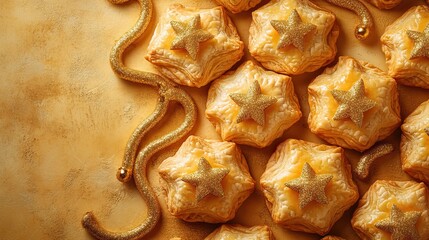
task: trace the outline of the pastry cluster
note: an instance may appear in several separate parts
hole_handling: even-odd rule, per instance
[[[146,58],[155,65],[164,76],[181,85],[200,87],[212,82],[208,91],[205,114],[220,136],[221,141],[191,136],[185,141],[174,156],[167,159],[159,166],[162,186],[165,192],[168,211],[175,216],[189,222],[223,223],[233,219],[239,207],[253,191],[255,183],[249,171],[246,161],[236,143],[261,148],[269,146],[301,118],[302,114],[291,76],[284,74],[296,75],[317,70],[333,61],[337,53],[336,43],[339,31],[334,14],[317,6],[308,0],[272,0],[252,13],[252,20],[249,32],[249,52],[255,61],[245,61],[234,70],[227,71],[243,56],[244,46],[233,24],[222,7],[207,9],[186,8],[180,5],[173,5],[159,23],[149,46]],[[274,222],[290,230],[319,234],[326,239],[344,239],[336,236],[325,236],[348,209],[358,201],[359,193],[343,148],[363,152],[354,170],[356,177],[363,180],[369,176],[372,162],[393,152],[394,146],[388,143],[377,143],[391,135],[402,124],[397,83],[429,89],[429,6],[418,6],[411,9],[386,29],[381,39],[388,69],[387,73],[368,63],[343,55],[334,66],[327,68],[308,85],[308,101],[309,105],[308,126],[311,132],[333,146],[289,138],[279,145],[270,158],[260,179],[260,186]],[[425,184],[412,181],[387,181],[377,180],[361,199],[351,222],[356,233],[363,239],[429,239],[429,193]],[[400,150],[403,170],[417,180],[429,183],[429,99],[407,117],[403,123]],[[244,227],[237,225],[222,225],[205,239],[275,239],[267,226]],[[246,11],[261,1],[215,0],[233,13]],[[367,0],[380,9],[393,8],[402,1]]]
[[[243,56],[244,46],[233,23],[226,13],[223,7],[217,7],[210,9],[201,9],[185,7],[179,4],[174,4],[167,11],[158,24],[149,44],[146,59],[154,65],[162,75],[179,84],[194,87],[202,87],[217,78],[233,66]],[[314,71],[334,60],[337,51],[336,42],[339,33],[334,14],[315,5],[307,0],[274,0],[253,12],[253,21],[249,30],[249,50],[253,57],[268,69],[285,74],[298,74]],[[246,10],[256,5],[260,0],[245,1],[241,0],[216,0],[234,13]]]

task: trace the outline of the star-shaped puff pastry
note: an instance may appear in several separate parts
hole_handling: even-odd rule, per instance
[[[196,191],[197,201],[200,201],[209,194],[211,194],[218,197],[222,197],[224,195],[223,188],[221,184],[222,179],[228,174],[230,170],[226,168],[213,168],[207,160],[203,157],[201,157],[198,164],[198,168],[197,172],[183,176],[182,181],[192,184],[196,187]]]
[[[273,27],[280,35],[280,39],[277,47],[278,49],[283,48],[287,46],[292,45],[299,49],[302,53],[304,50],[304,37],[310,32],[317,28],[314,24],[304,23],[300,17],[297,11],[294,9],[287,20],[271,20],[270,22]]]
[[[301,175],[299,178],[286,182],[285,185],[295,191],[299,192],[299,205],[302,210],[305,206],[314,200],[319,203],[326,204],[328,200],[325,194],[325,188],[333,176],[326,174],[321,175],[317,175],[312,167],[306,162],[303,167]]]
[[[411,53],[411,58],[409,59],[412,59],[420,57],[424,57],[429,58],[429,24],[427,24],[423,32],[419,32],[410,30],[407,31],[407,36],[413,40],[415,44],[413,49]]]
[[[363,119],[363,113],[372,108],[376,105],[376,102],[369,98],[365,96],[365,87],[362,78],[353,85],[349,91],[336,90],[332,90],[331,93],[334,98],[339,104],[336,112],[333,118],[335,120],[340,120],[350,118],[357,126],[361,127]]]
[[[201,29],[201,20],[200,15],[197,15],[191,19],[190,23],[187,24],[182,22],[175,21],[171,21],[171,25],[173,29],[177,34],[175,38],[172,43],[171,48],[172,50],[185,49],[193,59],[196,59],[198,53],[199,47],[199,43],[206,41],[213,38],[214,36],[205,30]]]
[[[258,81],[255,80],[250,87],[247,94],[234,93],[230,94],[230,98],[238,105],[241,107],[237,117],[237,124],[247,119],[253,119],[259,126],[264,126],[265,122],[265,115],[264,110],[271,105],[275,103],[278,100],[274,97],[261,94],[261,89]]]
[[[421,212],[414,211],[410,212],[403,213],[395,204],[391,207],[390,219],[386,219],[379,222],[374,225],[380,229],[392,233],[391,239],[394,240],[408,239],[413,240],[420,239],[419,234],[416,228],[417,219],[421,216]]]

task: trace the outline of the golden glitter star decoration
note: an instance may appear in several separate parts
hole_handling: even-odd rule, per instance
[[[227,168],[213,168],[207,160],[203,157],[200,157],[198,165],[198,169],[196,172],[186,175],[182,177],[182,181],[189,183],[196,187],[196,196],[198,202],[208,195],[211,194],[218,197],[223,197],[224,193],[223,188],[221,182],[224,177],[231,171]]]
[[[414,59],[420,57],[424,57],[429,58],[429,24],[427,24],[423,32],[421,32],[409,30],[407,32],[408,37],[414,41],[414,45],[413,50],[412,50],[410,59]]]
[[[391,209],[390,215],[390,219],[386,219],[379,222],[375,224],[376,227],[384,231],[391,233],[391,239],[395,240],[406,239],[414,240],[416,239],[420,239],[419,234],[416,228],[417,219],[421,216],[421,212],[413,211],[404,213],[394,204]]]
[[[238,113],[236,122],[239,123],[245,120],[249,119],[253,119],[258,125],[263,126],[265,125],[265,109],[274,104],[277,100],[275,97],[262,94],[259,82],[256,80],[254,80],[247,93],[248,94],[234,93],[230,94],[230,98],[240,107],[239,113]]]
[[[270,22],[272,26],[280,35],[280,39],[278,44],[277,49],[285,48],[287,46],[292,45],[299,49],[302,53],[304,50],[304,39],[307,34],[316,29],[316,25],[309,23],[304,23],[295,8],[291,13],[287,20],[271,20]]]
[[[376,105],[375,101],[365,96],[365,87],[364,82],[361,78],[351,87],[349,91],[336,90],[332,90],[331,93],[334,98],[339,104],[337,109],[333,118],[335,120],[341,120],[349,118],[359,127],[361,127],[363,122],[364,112],[365,112],[371,109]]]
[[[291,180],[285,183],[285,186],[299,193],[299,205],[301,209],[304,209],[310,202],[314,201],[321,204],[327,204],[328,200],[325,193],[325,189],[327,185],[331,180],[333,176],[328,174],[317,175],[312,167],[306,162],[303,167],[301,175],[299,178]]]
[[[200,15],[195,15],[197,16],[193,17],[189,23],[187,23],[176,21],[171,21],[170,23],[172,27],[176,34],[176,36],[173,41],[170,49],[173,50],[185,49],[192,58],[192,59],[196,59],[199,49],[199,44],[208,40],[212,39],[214,36],[207,31],[203,30],[201,27],[201,20]]]

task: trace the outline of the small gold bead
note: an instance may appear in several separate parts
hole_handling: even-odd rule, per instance
[[[119,181],[124,182],[128,182],[130,180],[131,176],[131,175],[130,171],[129,171],[123,167],[120,167],[117,172],[117,175],[116,176]]]
[[[366,39],[369,35],[369,30],[366,26],[359,24],[361,25],[358,25],[355,29],[355,36],[357,39],[362,40]]]

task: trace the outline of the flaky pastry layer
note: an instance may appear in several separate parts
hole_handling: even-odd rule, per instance
[[[401,0],[366,0],[375,6],[380,9],[390,9],[395,7],[401,3],[403,1]]]
[[[421,212],[421,215],[418,220],[416,226],[421,239],[429,239],[429,208],[429,193],[427,188],[424,183],[419,183],[412,181],[397,181],[377,180],[368,190],[359,202],[358,207],[354,213],[351,222],[354,229],[361,239],[375,239],[386,240],[391,239],[391,233],[382,230],[376,227],[375,224],[385,219],[389,219],[392,206],[394,203],[402,212],[417,211]]]
[[[401,155],[402,169],[413,177],[429,184],[429,135],[425,131],[425,129],[429,129],[429,99],[417,107],[404,121],[403,125],[401,126],[402,132],[400,150],[401,148]]]
[[[382,49],[385,55],[388,68],[388,74],[396,79],[400,83],[404,85],[419,87],[429,89],[429,58],[423,57],[419,57],[414,59],[410,59],[413,48],[415,46],[414,42],[407,34],[407,30],[422,32],[429,23],[429,7],[424,5],[420,5],[411,8],[393,23],[386,28],[385,32],[381,37]]]
[[[173,157],[168,158],[161,163],[158,169],[161,179],[160,183],[166,195],[167,208],[170,213],[175,216],[189,222],[205,222],[212,223],[225,222],[233,218],[238,208],[242,203],[254,190],[254,181],[250,175],[247,163],[239,148],[234,143],[211,140],[204,139],[196,136],[190,136],[181,146],[177,152]],[[229,172],[223,179],[221,183],[224,191],[224,197],[219,197],[209,195],[198,202],[196,199],[196,191],[194,186],[182,180],[183,176],[193,173],[198,170],[198,160],[203,156],[210,164],[212,168],[228,168]]]
[[[351,207],[358,199],[359,195],[357,187],[352,178],[350,165],[346,159],[342,148],[292,139],[289,139],[279,145],[274,153],[269,160],[265,171],[262,175],[260,181],[263,192],[266,198],[266,203],[271,213],[274,222],[278,223],[291,230],[315,233],[322,235],[326,234],[347,209]],[[309,163],[317,174],[331,174],[332,178],[325,189],[325,193],[328,199],[328,204],[322,204],[312,201],[303,209],[300,208],[298,198],[300,194],[285,186],[286,182],[300,177],[305,162]]]
[[[246,227],[239,225],[235,224],[233,225],[229,225],[225,224],[218,228],[203,240],[274,240],[274,237],[269,227],[267,226],[260,226]]]
[[[385,73],[371,64],[348,57],[342,56],[334,67],[326,69],[323,74],[319,75],[308,87],[310,111],[308,121],[310,130],[328,142],[343,147],[353,149],[359,151],[363,151],[369,148],[376,142],[385,138],[391,134],[401,123],[399,102],[396,81]],[[361,78],[365,86],[365,96],[376,102],[374,107],[364,113],[363,122],[361,127],[358,126],[349,118],[338,120],[333,119],[339,105],[332,95],[331,90],[337,90],[348,91]]]
[[[294,124],[302,115],[294,89],[293,83],[290,77],[265,70],[251,61],[247,61],[234,72],[229,72],[213,82],[209,90],[206,107],[206,116],[215,127],[218,132],[224,140],[257,147],[264,147],[272,143],[274,140],[282,135],[284,131]],[[237,93],[246,94],[251,85],[255,81],[259,82],[262,94],[274,97],[278,100],[273,104],[265,109],[265,122],[264,126],[259,125],[253,120],[246,120],[237,124],[237,116],[241,108],[231,99],[230,94]]]
[[[336,41],[339,34],[339,30],[336,24],[334,14],[319,7],[307,0],[272,0],[267,4],[260,8],[252,12],[252,22],[249,31],[249,50],[252,56],[266,68],[280,73],[297,75],[306,72],[312,72],[329,63],[333,60],[337,52]],[[308,34],[305,38],[304,51],[302,52],[297,48],[293,46],[289,46],[285,48],[277,48],[280,38],[279,34],[270,23],[271,20],[287,20],[291,13],[295,8],[303,22],[314,24],[316,26],[316,30]]]
[[[239,36],[234,25],[222,6],[209,9],[201,9],[185,7],[179,4],[173,4],[167,11],[166,15],[161,17],[148,47],[148,52],[145,58],[150,62],[154,64],[159,72],[171,80],[179,84],[195,87],[200,87],[205,85],[222,74],[233,66],[243,55],[244,45]],[[177,21],[187,23],[196,15],[200,15],[201,21],[201,28],[213,35],[213,38],[199,44],[199,51],[196,59],[192,59],[186,51],[182,49],[174,50],[170,49],[173,41],[176,35],[174,30],[171,25],[171,21]]]
[[[240,12],[250,10],[248,9],[255,7],[259,2],[260,4],[261,0],[215,0],[217,3],[223,6],[233,13],[238,13]]]

